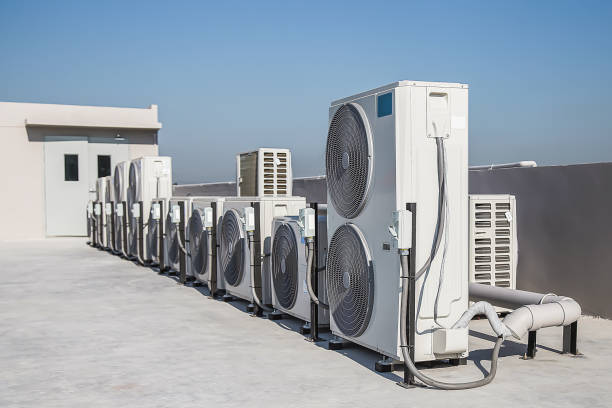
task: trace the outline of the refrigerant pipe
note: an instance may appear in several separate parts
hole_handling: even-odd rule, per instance
[[[308,292],[310,297],[313,302],[320,306],[324,308],[329,309],[329,305],[324,303],[318,299],[317,295],[314,292],[312,285],[312,274],[314,254],[314,240],[311,236],[306,238],[307,246],[307,277],[306,279]]]
[[[255,255],[252,244],[254,239],[254,231],[248,231],[248,242],[250,258],[250,270],[251,290],[253,299],[256,305],[263,310],[267,312],[272,312],[273,310],[263,304],[256,293],[256,289],[254,285],[255,281]]]

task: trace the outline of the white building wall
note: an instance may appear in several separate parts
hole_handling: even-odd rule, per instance
[[[130,159],[146,155],[158,155],[157,133],[161,125],[158,121],[157,105],[153,105],[147,109],[100,107],[0,102],[0,149],[2,153],[0,161],[0,241],[28,239],[40,239],[45,237],[45,189],[44,140],[45,136],[85,136],[93,138],[114,138],[118,134],[127,140]],[[75,215],[85,218],[85,207],[82,214]]]

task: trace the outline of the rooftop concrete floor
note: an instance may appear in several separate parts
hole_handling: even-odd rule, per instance
[[[85,245],[85,239],[51,239],[43,241],[0,243],[1,274],[0,293],[0,407],[169,407],[238,406],[242,407],[361,406],[412,406],[529,407],[612,406],[612,322],[584,316],[579,325],[579,347],[584,357],[561,356],[561,328],[541,330],[538,336],[539,349],[536,360],[522,360],[526,345],[506,340],[502,349],[497,378],[487,387],[465,391],[442,391],[431,389],[404,389],[396,385],[400,373],[382,375],[372,370],[378,355],[361,348],[330,351],[323,344],[317,345],[307,342],[296,330],[300,323],[290,319],[275,321],[248,316],[240,302],[228,304],[206,297],[206,290],[178,285],[174,279]],[[481,367],[488,367],[492,334],[485,321],[472,321],[470,343],[471,355],[467,366],[453,367],[443,366],[426,370],[429,375],[446,380],[459,381],[482,377]]]

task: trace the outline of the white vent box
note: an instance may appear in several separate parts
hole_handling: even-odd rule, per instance
[[[236,156],[236,176],[237,196],[248,196],[257,197],[268,196],[275,197],[292,196],[292,177],[291,152],[287,149],[261,148],[256,151],[241,153]]]
[[[471,282],[514,289],[516,288],[516,274],[518,259],[516,201],[513,195],[469,195],[469,278]]]

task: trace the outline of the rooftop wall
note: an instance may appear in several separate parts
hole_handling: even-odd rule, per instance
[[[551,292],[572,297],[580,303],[585,313],[612,318],[612,304],[610,300],[612,285],[612,188],[612,162],[581,165],[470,171],[469,187],[472,194],[485,194],[506,193],[516,195],[519,254],[517,277],[517,288],[540,292]]]

